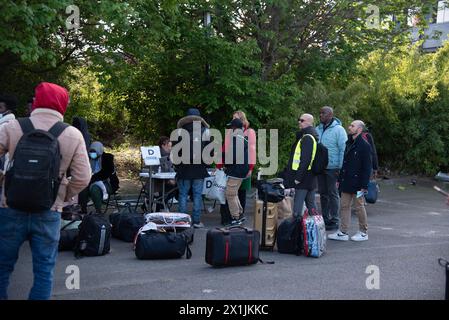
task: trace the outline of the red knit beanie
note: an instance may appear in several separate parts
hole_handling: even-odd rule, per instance
[[[68,90],[56,84],[45,82],[41,82],[35,89],[35,94],[34,101],[32,106],[32,110],[39,108],[43,108],[52,109],[57,111],[63,115],[65,114],[69,100],[69,95]]]

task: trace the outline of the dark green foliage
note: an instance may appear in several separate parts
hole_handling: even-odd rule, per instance
[[[80,30],[67,30],[65,9],[72,1],[1,1],[2,17],[0,24],[0,67],[2,71],[0,91],[18,94],[22,106],[33,93],[33,89],[39,81],[55,82],[70,88],[71,104],[66,115],[67,122],[76,114],[87,118],[94,138],[115,146],[129,140],[139,144],[154,143],[160,135],[169,135],[189,107],[198,107],[212,127],[223,129],[235,110],[245,110],[253,128],[279,128],[279,168],[285,166],[297,127],[297,117],[304,112],[311,113],[318,119],[319,110],[324,104],[334,107],[336,116],[347,126],[352,119],[358,118],[367,122],[376,139],[381,165],[396,169],[432,174],[439,169],[449,169],[447,146],[448,129],[446,108],[448,104],[449,68],[447,46],[436,54],[423,55],[417,50],[407,50],[406,9],[421,7],[420,17],[426,15],[435,1],[419,0],[376,1],[383,23],[380,29],[366,28],[366,20],[370,13],[365,10],[373,1],[209,0],[158,1],[154,0],[100,1],[80,0],[75,3],[80,9]],[[212,19],[208,28],[203,25],[204,12],[210,12]],[[395,23],[386,19],[395,14]]]

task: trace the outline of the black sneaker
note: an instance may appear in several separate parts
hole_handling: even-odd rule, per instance
[[[241,219],[234,219],[232,220],[231,220],[229,224],[225,226],[227,227],[240,226],[243,222],[239,220]]]

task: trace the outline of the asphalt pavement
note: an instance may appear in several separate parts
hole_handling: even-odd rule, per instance
[[[250,266],[222,268],[213,268],[205,263],[205,237],[208,228],[219,226],[220,219],[218,207],[213,213],[203,213],[203,220],[207,228],[196,230],[191,259],[141,261],[136,258],[132,249],[132,244],[113,239],[111,243],[112,251],[106,256],[75,259],[72,252],[61,252],[58,257],[54,278],[53,299],[61,300],[84,299],[101,299],[228,300],[249,300],[356,299],[369,300],[400,299],[437,300],[444,299],[445,281],[445,271],[437,262],[438,258],[449,259],[449,207],[445,203],[444,197],[434,191],[432,185],[446,186],[431,180],[418,180],[415,186],[406,179],[380,180],[381,191],[378,202],[367,207],[369,230],[369,240],[364,242],[347,242],[327,241],[327,252],[319,258],[280,254],[275,251],[262,251],[260,257],[264,260],[273,260],[275,264],[258,264]],[[32,261],[28,243],[21,248],[19,260],[11,279],[9,293],[10,299],[25,299],[32,284]],[[66,282],[72,284],[73,266],[79,269],[80,287],[68,289]],[[248,199],[247,206],[248,217],[247,226],[251,226],[254,200]],[[351,235],[357,231],[357,216],[352,216]]]

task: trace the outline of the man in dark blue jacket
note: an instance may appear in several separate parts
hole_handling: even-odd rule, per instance
[[[367,218],[363,196],[367,191],[368,184],[372,169],[372,165],[371,148],[368,142],[365,141],[361,135],[366,125],[361,120],[354,120],[348,128],[349,137],[345,150],[343,164],[338,180],[339,186],[341,193],[341,210],[340,214],[341,218],[340,228],[336,233],[328,235],[328,239],[345,241],[349,240],[348,232],[351,219],[351,204],[355,198],[356,207],[355,207],[359,222],[359,231],[350,240],[357,241],[363,241],[368,240],[367,227]]]

